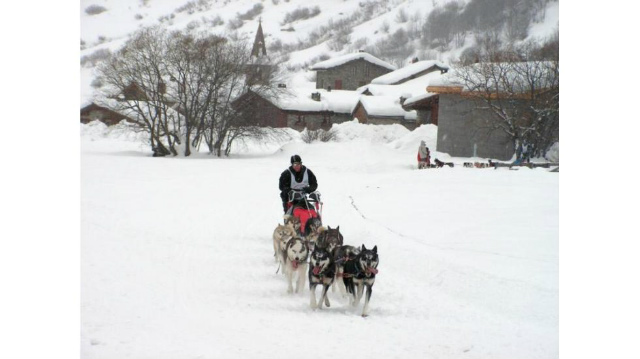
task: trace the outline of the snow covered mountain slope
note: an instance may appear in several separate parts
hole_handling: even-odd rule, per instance
[[[391,46],[401,46],[400,53],[392,56],[373,54],[402,68],[413,57],[449,62],[456,59],[462,51],[473,43],[473,35],[468,35],[463,45],[447,49],[431,50],[420,43],[419,34],[428,16],[435,7],[445,6],[449,1],[441,2],[418,0],[379,0],[357,1],[333,0],[190,0],[80,0],[81,37],[81,57],[85,63],[104,55],[107,51],[116,52],[131,34],[142,27],[162,24],[170,29],[181,29],[190,28],[222,35],[234,33],[233,37],[251,43],[261,20],[268,50],[283,61],[283,67],[287,68],[292,82],[299,82],[310,75],[306,70],[310,65],[332,57],[365,49],[373,50]],[[543,13],[544,17],[534,21],[528,30],[528,38],[544,39],[555,31],[558,25],[558,2],[550,1]],[[91,85],[95,77],[92,65],[84,65],[82,70],[81,103],[91,98],[95,90]]]

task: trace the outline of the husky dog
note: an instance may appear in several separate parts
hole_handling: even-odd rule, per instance
[[[304,235],[307,236],[313,233],[318,231],[318,229],[322,227],[322,223],[319,217],[311,217],[307,222],[305,227],[305,231]]]
[[[295,273],[297,273],[297,282],[295,292],[298,293],[304,287],[307,268],[307,263],[306,261],[309,255],[309,251],[308,246],[305,240],[299,237],[292,237],[287,243],[283,251],[283,256],[285,263],[284,267],[288,280],[288,293],[293,293],[293,278]]]
[[[296,235],[293,223],[290,222],[285,225],[278,224],[276,228],[273,233],[274,256],[277,263],[284,264],[284,258],[282,254],[287,242]]]
[[[283,216],[285,225],[291,223],[295,229],[296,233],[300,232],[301,225],[300,218],[296,217],[291,214],[286,214]]]
[[[318,237],[316,244],[319,247],[327,249],[327,251],[331,253],[336,247],[342,246],[344,240],[342,235],[339,230],[339,226],[333,230],[329,225],[326,230],[321,232]]]
[[[378,272],[377,268],[379,261],[376,245],[373,249],[367,249],[363,244],[359,253],[354,259],[345,261],[343,278],[346,289],[352,296],[352,305],[357,307],[362,296],[364,287],[366,286],[366,296],[362,314],[363,318],[368,315],[368,307],[372,292],[372,287],[375,282],[375,277]]]
[[[308,242],[311,252],[315,246],[317,240],[323,231],[327,230],[322,225],[320,218],[314,217],[308,220],[306,224],[304,237]]]
[[[454,164],[451,162],[446,162],[440,161],[440,160],[436,158],[435,161],[435,166],[438,168],[444,167],[445,165],[450,167],[454,167]]]
[[[344,268],[345,262],[352,261],[359,253],[359,248],[354,247],[349,245],[341,245],[337,246],[331,251],[333,260],[336,265],[336,280],[332,289],[334,292],[337,285],[342,296],[346,296],[347,294],[344,281]]]
[[[316,247],[310,257],[310,264],[308,272],[310,291],[310,305],[313,309],[318,308],[322,309],[322,304],[324,300],[326,307],[330,307],[330,302],[327,296],[327,291],[333,282],[335,274],[335,265],[328,249]],[[315,290],[317,285],[322,285],[322,292],[319,302],[316,301]]]

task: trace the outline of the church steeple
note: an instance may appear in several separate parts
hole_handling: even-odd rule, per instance
[[[251,54],[252,58],[254,55],[255,57],[266,56],[266,49],[264,37],[262,28],[261,23],[261,17],[259,20],[259,25],[254,42]]]

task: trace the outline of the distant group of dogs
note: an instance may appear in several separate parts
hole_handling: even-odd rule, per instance
[[[486,168],[493,167],[493,166],[490,161],[489,163],[477,162],[471,163],[473,162],[464,162],[463,167],[468,168]]]
[[[378,269],[379,259],[376,245],[371,249],[367,249],[364,244],[360,248],[343,244],[344,240],[339,228],[323,227],[319,218],[311,218],[306,222],[304,231],[305,235],[301,234],[301,224],[299,218],[288,214],[284,216],[284,224],[278,224],[273,233],[273,244],[275,260],[283,270],[288,282],[288,293],[294,293],[293,283],[296,282],[295,293],[302,292],[307,277],[309,281],[310,295],[310,305],[312,309],[322,309],[323,303],[326,307],[330,307],[330,303],[327,293],[330,286],[334,292],[337,285],[341,294],[349,297],[351,306],[358,306],[366,287],[366,291],[362,317],[368,316],[369,303],[372,293],[372,289]],[[316,286],[322,286],[322,292],[319,300],[316,299]]]
[[[445,166],[452,167],[454,167],[454,163],[450,162],[443,162],[436,158],[433,164],[430,163],[430,161],[418,161],[418,169],[433,168],[441,168]]]

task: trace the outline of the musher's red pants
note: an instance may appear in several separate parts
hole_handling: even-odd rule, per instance
[[[301,227],[300,229],[303,234],[305,233],[305,229],[306,223],[310,218],[317,218],[318,216],[317,212],[313,209],[306,209],[297,207],[293,209],[293,213],[294,217],[296,217],[300,218],[301,223]]]

